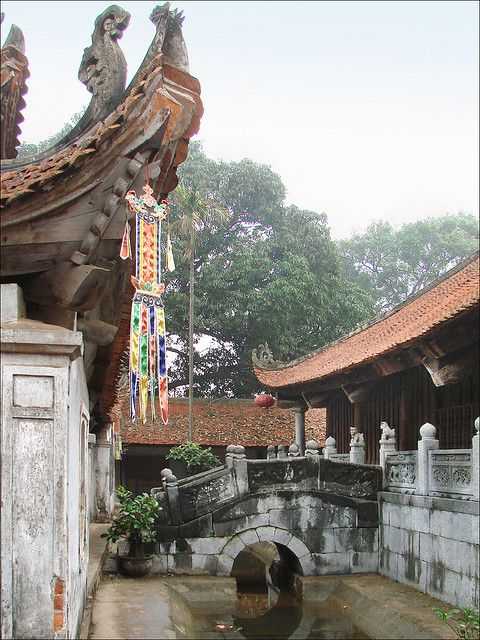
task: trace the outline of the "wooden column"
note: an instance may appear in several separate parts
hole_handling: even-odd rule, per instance
[[[366,463],[371,464],[375,463],[377,456],[378,440],[375,428],[368,429],[367,418],[368,401],[372,387],[372,383],[357,385],[344,385],[342,388],[348,399],[352,405],[353,413],[353,425],[360,432],[364,434],[366,446]]]

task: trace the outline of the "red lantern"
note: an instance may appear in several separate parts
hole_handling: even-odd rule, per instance
[[[271,396],[273,395],[263,393],[258,395],[255,398],[255,404],[260,407],[264,408],[268,408],[274,405],[275,401],[274,397]]]

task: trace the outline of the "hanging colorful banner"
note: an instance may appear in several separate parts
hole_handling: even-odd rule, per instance
[[[135,276],[130,277],[135,289],[131,312],[129,373],[130,391],[130,412],[132,420],[136,420],[138,407],[138,415],[145,423],[147,412],[147,406],[150,398],[152,420],[155,420],[155,399],[158,394],[161,418],[165,425],[168,421],[168,385],[166,359],[166,338],[164,309],[161,295],[164,291],[164,286],[161,282],[161,224],[167,215],[167,201],[158,203],[153,196],[153,190],[147,183],[143,188],[143,196],[137,197],[135,191],[129,191],[125,197],[131,212],[135,214]],[[120,255],[123,260],[131,257],[130,234],[130,226],[127,219]],[[170,238],[167,236],[167,269],[174,270]]]

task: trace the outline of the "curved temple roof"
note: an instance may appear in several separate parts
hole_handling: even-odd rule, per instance
[[[453,318],[479,305],[479,257],[477,253],[461,265],[453,269],[426,289],[411,297],[387,315],[323,348],[295,361],[283,364],[273,362],[267,352],[264,365],[258,357],[253,356],[254,372],[260,382],[271,389],[277,389],[317,381],[326,377],[346,372],[353,368],[370,362],[397,349],[406,347],[415,340],[427,334]]]
[[[86,343],[85,362],[90,389],[97,400],[100,415],[114,415],[120,362],[128,337],[131,290],[129,282],[130,266],[119,259],[119,254],[126,216],[125,194],[130,188],[140,192],[147,178],[159,198],[165,198],[177,185],[177,168],[187,157],[189,139],[198,131],[203,110],[198,80],[190,75],[187,52],[182,33],[183,13],[171,9],[168,2],[154,8],[150,18],[156,29],[142,64],[126,89],[126,62],[118,42],[130,19],[130,14],[116,4],[110,6],[96,18],[90,46],[84,49],[78,76],[92,96],[89,106],[78,124],[56,145],[38,156],[21,159],[15,158],[28,72],[27,60],[23,53],[23,37],[17,27],[2,47],[2,145],[0,215],[2,238],[2,258],[0,276],[4,282],[19,281],[34,319],[72,329],[72,316],[81,318]],[[102,331],[99,339],[87,327],[93,324]]]

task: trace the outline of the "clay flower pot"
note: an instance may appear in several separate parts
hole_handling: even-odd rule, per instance
[[[118,564],[120,572],[124,575],[131,577],[140,577],[148,575],[152,569],[153,561],[153,555],[147,555],[143,557],[127,556],[118,556]]]

